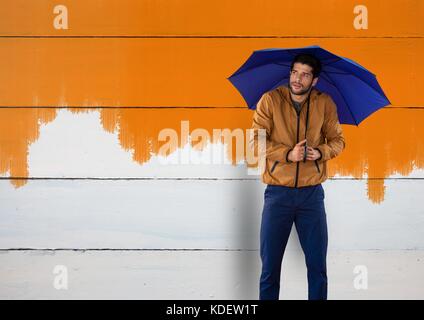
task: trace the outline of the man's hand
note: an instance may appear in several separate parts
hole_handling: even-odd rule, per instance
[[[307,147],[307,155],[306,159],[308,160],[312,160],[313,161],[318,159],[319,157],[320,159],[320,152],[317,150],[311,147]]]
[[[295,147],[290,151],[288,155],[288,159],[293,162],[297,162],[303,160],[304,156],[304,146],[306,142],[306,138],[305,140],[301,141],[295,145]]]
[[[297,144],[295,146],[289,153],[288,155],[288,159],[293,162],[303,161],[304,157],[304,146],[306,142],[306,138],[305,140],[301,141]],[[307,147],[307,148],[306,160],[310,160],[313,161],[317,159],[321,156],[319,151],[311,147]]]

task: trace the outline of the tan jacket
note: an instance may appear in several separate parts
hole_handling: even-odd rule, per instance
[[[331,97],[325,93],[313,88],[310,95],[309,112],[308,111],[308,98],[302,103],[299,117],[291,101],[290,93],[287,86],[281,86],[264,94],[259,101],[253,116],[252,129],[266,129],[266,157],[264,170],[261,177],[262,182],[266,184],[294,187],[301,187],[315,185],[321,183],[327,179],[327,161],[339,155],[345,147],[345,141],[337,113],[337,108]],[[293,149],[297,142],[307,138],[307,145],[319,150],[321,155],[320,159],[313,161],[309,160],[297,162],[291,162],[287,157],[289,151]],[[255,130],[250,142],[257,151],[258,142],[258,130]],[[307,114],[308,122],[306,133],[305,133]]]

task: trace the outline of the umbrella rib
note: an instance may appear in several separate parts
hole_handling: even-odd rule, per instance
[[[256,65],[245,70],[237,71],[231,75],[231,76],[226,79],[229,79],[235,77],[246,72],[252,71],[252,70],[266,66],[271,65],[277,65],[282,66],[289,67],[291,66],[280,64],[281,63],[271,62],[267,62],[262,64]]]
[[[280,63],[274,63],[274,64],[283,66],[287,67],[291,67],[292,66]]]
[[[348,62],[354,66],[363,70],[370,73],[374,76],[375,76],[375,74],[366,68],[355,61],[345,57],[340,57],[339,56],[340,60],[345,60],[343,61]],[[336,60],[335,62],[337,62]]]
[[[339,57],[335,57],[337,58],[329,58],[333,60],[331,61],[326,60],[329,62],[327,62],[321,61],[324,67],[325,66],[326,66],[336,62],[342,59]]]
[[[279,77],[278,81],[273,84],[271,88],[275,87],[274,86],[280,82],[285,79],[288,79],[287,75],[286,77],[280,78]],[[268,92],[272,90],[273,89],[271,89],[266,92]],[[258,101],[254,104],[256,105]],[[248,107],[250,108],[249,105]]]
[[[375,77],[375,74],[359,64],[355,63],[357,62],[343,57],[338,57],[338,59],[334,61],[332,61],[326,64],[327,65],[329,65],[337,62],[341,60],[345,60],[345,62],[348,62],[356,68],[358,68],[364,71],[366,71],[370,73]]]
[[[323,71],[327,76],[330,81],[338,90],[338,91],[343,99],[351,115],[353,120],[354,120],[356,126],[358,126],[358,124],[351,110],[350,109],[348,104],[342,92],[339,88],[332,80],[329,76],[326,71],[323,70]]]
[[[353,73],[346,73],[355,77],[373,89],[373,90],[378,92],[378,90],[377,90],[355,74]],[[351,63],[355,68],[358,68],[364,71],[366,71],[370,73],[375,79],[376,77],[376,75],[363,67],[358,67],[358,66],[354,64],[349,61],[347,62]],[[338,61],[342,60],[343,59],[339,57],[339,59],[326,64],[327,65],[329,65]],[[386,99],[389,100],[385,94],[381,87],[380,88],[381,90]],[[331,70],[331,73],[338,73],[336,72],[332,72]]]
[[[324,75],[323,73],[319,75],[321,76],[319,77],[321,77],[326,80],[327,80],[328,84],[332,86],[333,87],[338,90],[338,89],[334,84],[330,78],[329,79],[328,74]]]
[[[351,74],[347,72],[344,73],[342,72],[332,71],[328,71],[328,70],[325,72],[333,74],[349,75]]]
[[[336,74],[340,74],[344,75],[346,74],[352,76],[356,78],[369,87],[373,90],[380,94],[379,90],[376,89],[371,85],[359,77],[357,76],[353,73],[340,73],[332,71],[325,71],[328,76],[329,73]],[[381,87],[380,88],[382,92],[384,97],[390,102],[386,95],[385,94]],[[374,74],[370,73],[375,77],[376,78]],[[378,82],[377,84],[379,85]]]

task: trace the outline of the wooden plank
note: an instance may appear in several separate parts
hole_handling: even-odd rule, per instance
[[[263,2],[252,0],[213,1],[179,0],[140,1],[126,0],[80,1],[61,1],[60,5],[65,5],[68,11],[69,30],[53,29],[54,9],[59,3],[52,0],[35,1],[15,0],[1,0],[0,29],[2,35],[114,35],[166,35],[231,36],[299,36],[352,37],[387,36],[392,37],[423,36],[424,30],[422,23],[424,8],[421,0],[397,0],[385,1],[383,6],[379,0],[371,0],[361,4],[366,6],[368,14],[368,29],[355,30],[353,22],[358,13],[354,13],[354,9],[359,3],[353,0],[337,1],[319,0],[298,2],[294,0],[281,1],[273,0]]]
[[[62,178],[161,179],[259,179],[258,171],[252,171],[256,164],[248,161],[247,152],[248,130],[252,123],[252,111],[244,109],[102,109],[85,112],[39,108],[27,109],[0,109],[0,172],[4,177],[23,178],[8,181],[17,187],[24,186],[28,177]],[[347,146],[341,155],[328,162],[329,178],[346,178],[367,179],[369,199],[377,203],[385,199],[385,179],[405,178],[409,179],[424,178],[424,134],[423,129],[424,109],[383,109],[373,114],[358,127],[342,125]],[[163,140],[158,138],[165,128],[175,134],[175,148],[165,148],[170,141],[169,137]],[[189,137],[201,128],[208,140],[196,140]],[[219,139],[213,140],[214,129],[222,133],[226,128],[228,133]],[[230,141],[231,134],[235,135]]]
[[[0,299],[164,299],[179,300],[190,299],[213,300],[257,300],[259,293],[259,281],[261,264],[258,251],[193,251],[91,252],[57,252],[43,251],[39,252],[14,251],[0,253]],[[329,251],[327,259],[329,284],[327,297],[332,300],[399,299],[422,299],[424,292],[424,285],[422,250],[386,251],[374,250],[362,251]],[[283,260],[280,299],[307,299],[307,280],[303,252],[286,252]],[[368,284],[366,291],[355,289],[354,280],[364,275],[364,267],[367,271],[366,279],[360,278]],[[59,289],[54,288],[55,277],[60,276],[60,284],[64,284],[64,269],[67,273],[67,289]],[[361,274],[354,268],[361,266]],[[55,273],[56,266],[61,266]]]
[[[0,248],[67,248],[71,249],[92,248],[164,249],[258,249],[264,185],[257,181],[116,181],[32,180],[24,187],[17,190],[3,179],[0,183]],[[377,205],[367,199],[366,181],[332,180],[324,183],[326,212],[330,239],[329,246],[330,250],[389,250],[424,249],[424,216],[420,200],[422,196],[423,180],[387,180],[385,199]],[[299,243],[294,230],[287,250],[299,251]]]
[[[0,42],[0,106],[193,106],[221,106],[244,107],[245,103],[241,96],[226,78],[236,71],[254,50],[265,48],[288,47],[299,47],[315,44],[319,45],[337,54],[353,59],[377,75],[378,80],[393,105],[400,106],[424,106],[424,98],[419,92],[423,86],[424,64],[416,63],[424,54],[424,38],[414,39],[385,38],[381,39],[320,39],[316,38],[276,39],[113,39],[106,38],[68,39],[24,39],[2,38]]]

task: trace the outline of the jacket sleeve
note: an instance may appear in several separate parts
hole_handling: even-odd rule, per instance
[[[253,150],[258,150],[258,139],[259,129],[264,129],[266,134],[266,158],[273,161],[286,162],[290,162],[287,158],[288,153],[291,149],[291,147],[275,141],[271,140],[270,137],[274,126],[272,112],[272,104],[274,103],[269,93],[265,93],[261,98],[257,104],[257,106],[253,116],[253,125],[252,123],[253,134],[252,138],[249,143]]]
[[[330,96],[328,96],[325,106],[325,110],[324,121],[322,130],[327,142],[320,145],[315,148],[321,153],[321,157],[317,160],[321,162],[326,161],[335,157],[341,153],[345,147],[345,139],[342,130],[342,128],[339,122],[336,105]]]

